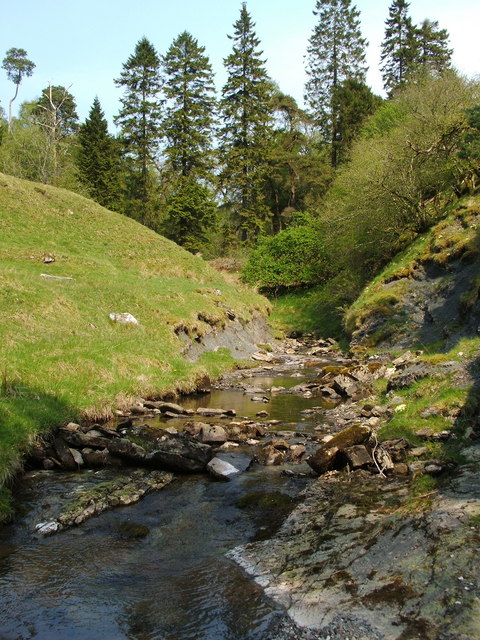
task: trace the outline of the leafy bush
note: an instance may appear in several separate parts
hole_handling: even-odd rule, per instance
[[[243,272],[243,278],[247,283],[270,289],[275,289],[310,285],[322,281],[329,274],[327,258],[321,232],[309,216],[302,214],[301,222],[309,220],[310,224],[296,224],[295,221],[286,229],[275,236],[261,239],[251,254]]]

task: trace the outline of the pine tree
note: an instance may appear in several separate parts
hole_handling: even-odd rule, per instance
[[[96,97],[90,110],[88,117],[79,129],[78,138],[79,145],[77,162],[81,181],[85,185],[90,196],[99,203],[107,208],[116,209],[118,205],[120,183],[119,178],[119,151],[117,141],[108,133],[108,125],[101,107],[98,97]]]
[[[74,96],[65,87],[57,85],[50,85],[42,91],[41,97],[36,102],[33,108],[32,113],[36,122],[45,129],[54,130],[54,134],[55,138],[60,139],[75,134],[78,130],[78,115],[76,109],[76,104]]]
[[[169,166],[167,170],[181,176],[199,175],[203,177],[208,174],[212,166],[212,146],[215,106],[213,72],[204,48],[198,45],[198,41],[185,31],[175,39],[163,59],[163,66],[165,78],[164,91],[167,101],[165,117],[163,121],[163,132],[167,140],[164,152],[167,157]]]
[[[449,35],[447,29],[440,29],[437,21],[431,21],[426,18],[416,32],[417,44],[417,64],[420,69],[430,71],[437,75],[444,71],[450,67],[451,56],[453,51],[448,48],[448,43]]]
[[[191,251],[197,251],[204,240],[206,229],[214,224],[216,206],[208,183],[213,181],[213,154],[212,147],[216,102],[214,93],[213,72],[204,48],[199,46],[198,41],[189,33],[185,31],[176,38],[163,58],[164,81],[164,92],[167,100],[163,125],[163,132],[166,138],[164,178],[166,185],[167,198],[166,202],[167,218],[161,228],[168,237]]]
[[[386,27],[384,40],[382,44],[381,61],[381,69],[384,87],[388,94],[392,95],[395,90],[404,84],[408,76],[416,69],[418,57],[418,44],[416,36],[416,30],[408,14],[409,3],[404,0],[394,0],[389,9],[389,17],[385,23]]]
[[[337,134],[333,144],[336,146],[336,157],[339,164],[347,160],[349,156],[350,148],[362,125],[367,117],[375,112],[376,109],[382,104],[382,100],[379,96],[375,95],[367,85],[352,78],[350,78],[337,85],[333,94],[332,99],[333,110],[337,114],[336,127]]]
[[[19,87],[24,76],[29,77],[33,74],[35,64],[27,58],[27,53],[24,49],[18,48],[11,48],[6,53],[6,55],[2,62],[2,68],[6,71],[8,79],[12,81],[15,85],[15,93],[9,104],[8,129],[10,132],[12,120],[12,106],[18,95]]]
[[[124,94],[121,99],[122,107],[114,122],[121,127],[120,137],[123,147],[123,152],[127,162],[128,174],[125,212],[148,226],[156,226],[152,209],[153,192],[154,188],[152,177],[158,152],[160,136],[161,101],[159,94],[161,89],[160,70],[160,59],[151,43],[144,37],[137,43],[134,54],[125,62],[120,78],[115,81],[116,85],[124,88]]]
[[[349,78],[364,82],[366,73],[365,50],[367,43],[361,34],[359,12],[350,0],[316,0],[316,7],[313,12],[318,18],[318,22],[314,29],[308,45],[306,71],[309,78],[305,86],[305,99],[311,110],[317,125],[322,132],[326,141],[332,144],[332,165],[336,167],[337,161],[335,140],[337,136],[337,115],[331,98],[338,84]]]
[[[214,228],[216,223],[216,205],[211,196],[210,189],[191,174],[190,176],[180,176],[169,194],[166,201],[167,217],[161,231],[168,237],[191,252],[195,252],[201,249],[207,238],[207,232]]]
[[[272,118],[270,102],[271,94],[271,83],[266,72],[262,58],[262,52],[258,49],[260,42],[255,33],[251,17],[243,2],[239,18],[234,25],[234,35],[229,37],[233,42],[232,52],[224,61],[228,74],[227,81],[222,90],[222,99],[220,105],[223,124],[220,134],[220,155],[222,166],[220,179],[225,195],[225,204],[232,210],[241,241],[251,241],[266,229],[271,214],[265,201],[264,190],[264,183],[268,167],[268,157]]]

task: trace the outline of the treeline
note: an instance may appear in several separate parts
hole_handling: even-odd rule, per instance
[[[448,208],[462,196],[474,193],[480,188],[480,82],[463,78],[450,69],[438,77],[428,75],[406,84],[389,100],[384,102],[364,124],[351,149],[349,161],[338,168],[331,187],[313,215],[296,215],[288,228],[275,236],[261,239],[250,255],[243,274],[247,282],[258,285],[266,292],[283,293],[297,289],[312,290],[308,295],[313,315],[321,312],[330,332],[338,331],[343,312],[357,297],[364,286],[397,254],[448,213]]]
[[[354,166],[359,153],[354,144],[372,113],[384,113],[379,122],[396,122],[395,97],[406,85],[418,86],[423,75],[440,78],[451,65],[447,31],[428,19],[418,26],[412,25],[406,0],[394,0],[389,9],[380,65],[389,102],[385,104],[365,83],[365,53],[367,42],[361,35],[359,13],[349,0],[316,0],[314,14],[317,18],[307,48],[305,98],[308,109],[303,109],[269,78],[252,18],[244,2],[231,36],[232,50],[224,61],[228,77],[219,97],[215,95],[213,71],[204,48],[188,31],[180,34],[162,56],[146,38],[140,39],[115,82],[122,91],[121,107],[115,119],[119,134],[112,136],[97,97],[84,124],[79,124],[74,97],[66,87],[48,86],[37,101],[23,103],[18,118],[12,118],[11,107],[23,78],[32,75],[35,66],[23,49],[9,49],[2,65],[16,89],[0,135],[0,171],[65,187],[87,194],[105,206],[132,217],[193,251],[201,250],[208,256],[225,254],[237,246],[251,246],[260,238],[284,231],[305,244],[325,235],[304,224],[307,218],[322,226],[333,196],[327,196],[333,180],[337,193],[347,166]],[[312,216],[298,215],[307,210]]]

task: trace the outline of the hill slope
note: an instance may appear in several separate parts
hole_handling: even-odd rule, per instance
[[[228,284],[219,273],[202,260],[132,220],[107,210],[87,199],[67,191],[24,181],[0,174],[0,368],[1,373],[0,406],[0,481],[6,476],[26,444],[38,431],[84,414],[101,416],[139,396],[157,396],[175,388],[192,389],[202,376],[217,373],[233,359],[223,350],[203,354],[197,363],[188,362],[182,354],[187,344],[203,335],[230,325],[243,326],[267,312],[268,302],[248,289]],[[124,325],[110,321],[109,314],[129,312],[139,321],[139,325]]]
[[[375,348],[399,350],[409,347],[424,349],[431,353],[448,351],[464,337],[472,338],[478,335],[480,327],[480,238],[478,230],[480,223],[480,196],[465,197],[454,205],[449,215],[413,244],[402,254],[396,257],[378,277],[364,289],[362,294],[347,312],[345,320],[347,329],[352,336],[353,343]]]

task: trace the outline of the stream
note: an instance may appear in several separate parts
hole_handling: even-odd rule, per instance
[[[133,505],[112,510],[86,521],[83,525],[46,538],[35,537],[34,527],[42,518],[42,512],[67,496],[79,484],[86,486],[107,480],[119,472],[114,470],[72,472],[32,471],[26,474],[16,490],[17,520],[0,531],[0,640],[57,639],[83,640],[99,638],[103,640],[264,640],[283,613],[282,608],[266,598],[260,588],[246,577],[240,568],[225,558],[226,552],[253,539],[266,539],[277,528],[295,503],[295,498],[308,482],[308,477],[282,475],[283,467],[267,467],[254,463],[249,470],[227,482],[216,481],[206,475],[176,475],[173,483]],[[272,395],[269,404],[255,402],[239,388],[181,399],[184,408],[223,407],[235,410],[238,416],[255,419],[256,412],[266,409],[270,419],[282,422],[274,428],[308,434],[321,419],[321,413],[301,414],[304,410],[319,406],[319,398],[305,398],[280,392]],[[290,359],[287,367],[263,368],[261,373],[248,378],[249,385],[267,390],[273,386],[289,388],[315,374],[315,369],[306,369]],[[160,427],[173,426],[181,429],[181,421],[157,418],[145,422]],[[250,505],[247,496],[261,497]],[[305,464],[294,469],[307,472]],[[253,454],[246,444],[241,450]]]

